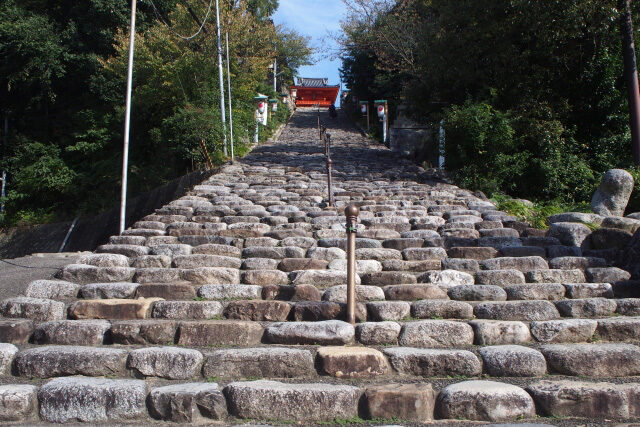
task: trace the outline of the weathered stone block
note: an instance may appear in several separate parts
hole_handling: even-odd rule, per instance
[[[545,345],[540,349],[545,356],[550,368],[562,374],[579,376],[600,377],[620,377],[638,375],[640,371],[640,347],[628,344],[583,344],[561,345]]]
[[[15,345],[8,343],[0,343],[0,375],[3,374],[10,373],[10,368],[15,355],[18,353],[18,349]]]
[[[143,345],[152,344],[156,345],[160,344],[162,345],[173,344],[177,326],[175,321],[167,320],[154,319],[152,320],[133,320],[112,322],[111,331],[111,338],[115,344],[129,345],[134,344]]]
[[[34,342],[40,344],[81,345],[102,345],[105,341],[105,336],[112,325],[106,320],[58,320],[54,321],[40,323],[35,329],[33,336]]]
[[[205,299],[214,300],[245,299],[260,299],[262,294],[262,287],[255,285],[229,284],[219,284],[215,285],[203,285],[198,290],[198,296]]]
[[[142,319],[150,317],[151,309],[154,302],[162,300],[159,298],[150,298],[137,300],[123,299],[93,300],[76,301],[69,308],[69,317],[73,319]]]
[[[448,299],[447,293],[437,285],[433,284],[408,284],[404,285],[390,285],[383,288],[384,293],[387,300],[391,300],[414,301],[419,300]]]
[[[384,321],[380,322],[367,322],[356,324],[356,335],[358,342],[359,342],[365,345],[378,345],[393,344],[397,343],[397,339],[401,330],[401,327],[399,323],[388,321]]]
[[[142,418],[146,413],[145,401],[147,394],[147,387],[144,381],[138,380],[113,380],[101,378],[65,377],[54,379],[41,387],[37,394],[40,405],[40,415],[43,420],[49,422],[62,423],[72,421],[90,422],[130,420]]]
[[[148,347],[131,351],[127,363],[128,368],[143,376],[149,376],[160,377],[168,379],[179,379],[184,380],[199,376],[201,367],[203,360],[203,355],[197,350],[173,347]]]
[[[484,320],[475,320],[468,323],[474,328],[475,345],[488,345],[486,346],[497,345],[522,344],[531,342],[531,334],[529,328],[525,323],[518,321]]]
[[[31,419],[35,414],[38,405],[36,395],[37,387],[33,385],[4,385],[0,386],[0,421],[25,421]]]
[[[517,345],[500,345],[498,346],[479,347],[478,351],[481,355],[486,372],[492,376],[500,377],[504,376],[509,377],[533,377],[546,375],[547,365],[544,356],[537,350]]]
[[[113,283],[94,283],[83,286],[80,290],[80,297],[86,299],[125,299],[134,297],[137,288],[140,284],[127,282],[115,282]]]
[[[501,302],[484,302],[477,304],[474,308],[474,314],[481,319],[504,320],[521,320],[526,321],[547,320],[559,318],[560,314],[554,305],[548,301],[505,301]]]
[[[376,385],[367,387],[365,393],[366,404],[365,409],[367,418],[372,419],[399,419],[411,421],[422,422],[433,420],[435,402],[437,394],[430,384],[386,384],[384,385]]]
[[[460,419],[497,422],[502,421],[512,421],[522,418],[535,417],[535,403],[529,394],[519,387],[513,385],[489,381],[465,381],[460,383],[450,385],[444,388],[440,393],[437,400],[438,415],[442,418],[449,419]]]
[[[375,321],[386,321],[401,320],[408,316],[410,311],[411,306],[408,302],[400,301],[381,301],[379,302],[371,302],[367,303],[367,311],[369,318]]]
[[[0,342],[19,344],[25,344],[29,339],[34,329],[34,321],[30,319],[0,319]]]
[[[580,417],[594,419],[627,419],[640,413],[637,396],[640,392],[640,385],[636,383],[626,384],[615,384],[603,382],[563,381],[541,381],[527,387],[528,392],[533,396],[542,415],[558,417]]]
[[[260,343],[265,329],[258,323],[249,321],[214,320],[212,321],[188,321],[180,322],[178,329],[178,337],[177,344],[187,346],[195,346],[199,347],[214,346],[230,346],[237,345],[242,346],[255,345]]]
[[[30,282],[25,291],[25,296],[33,298],[55,299],[66,298],[75,298],[78,294],[80,287],[78,284],[60,280],[37,280]]]
[[[507,298],[507,294],[501,287],[492,285],[460,285],[448,289],[448,294],[451,299],[461,301],[505,301]]]
[[[443,288],[450,288],[454,286],[465,285],[470,285],[474,284],[474,278],[471,274],[454,270],[443,270],[441,271],[429,271],[423,274],[418,277],[418,282],[423,283],[429,283],[437,285]]]
[[[304,421],[321,420],[329,421],[338,418],[351,418],[358,415],[358,402],[362,393],[359,388],[345,385],[315,384],[288,384],[272,381],[260,381],[231,383],[224,390],[227,399],[230,412],[240,418],[294,420]]]
[[[467,376],[476,376],[481,374],[482,370],[481,364],[477,357],[471,352],[464,350],[434,349],[425,349],[405,347],[395,347],[382,350],[387,357],[388,357],[393,368],[400,373],[404,374],[427,377],[443,377],[460,375]]]
[[[291,305],[282,301],[244,300],[242,301],[231,301],[226,307],[224,311],[226,317],[230,319],[261,321],[286,321],[291,310]]]
[[[595,317],[607,317],[612,315],[615,311],[617,307],[615,300],[613,300],[602,298],[588,298],[586,299],[580,299],[556,301],[555,303],[558,310],[564,317],[586,318]],[[544,319],[535,319],[539,321]]]
[[[118,375],[124,373],[127,351],[120,349],[93,347],[71,346],[55,346],[37,347],[19,352],[14,361],[14,368],[18,376],[46,378],[59,376],[78,375],[94,376],[109,375]]]
[[[467,303],[459,301],[452,301],[442,299],[444,300],[424,300],[413,302],[411,305],[411,316],[422,319],[441,318],[468,319],[473,317],[473,307]]]
[[[399,344],[403,346],[428,347],[438,348],[447,347],[461,347],[468,346],[473,344],[473,330],[468,324],[459,322],[439,320],[422,320],[424,321],[408,322],[403,325],[399,338]]]
[[[596,330],[597,324],[596,320],[580,319],[563,319],[561,320],[554,320],[535,322],[530,323],[531,332],[537,341],[544,343],[575,343],[588,341]]]
[[[176,384],[153,389],[149,396],[149,407],[151,415],[156,418],[177,423],[199,423],[206,419],[221,420],[227,416],[226,401],[217,383],[190,383],[186,384]]]
[[[180,270],[180,279],[196,284],[236,284],[240,283],[240,273],[238,269],[219,267],[198,267],[200,268],[188,269],[184,269]]]
[[[153,318],[173,319],[200,319],[202,320],[218,318],[222,316],[223,310],[222,304],[217,301],[158,301],[153,304],[152,315]]]
[[[206,361],[203,367],[203,376],[208,377],[214,377],[235,379],[244,378],[304,378],[316,375],[312,353],[308,350],[274,347],[257,347],[259,348],[227,349],[215,350],[207,354]]]
[[[374,349],[363,347],[323,347],[318,350],[317,355],[322,371],[328,375],[340,378],[350,378],[373,377],[389,373],[390,369],[388,362],[382,353]]]
[[[355,330],[353,326],[345,322],[337,320],[328,320],[328,321],[284,323],[275,323],[268,326],[266,330],[266,336],[269,341],[276,344],[309,344],[332,345],[343,345],[353,342],[355,334]]]

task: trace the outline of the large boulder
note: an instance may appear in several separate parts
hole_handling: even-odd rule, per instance
[[[634,182],[633,177],[627,171],[620,169],[611,169],[604,174],[600,184],[592,199],[591,204],[592,211],[603,216],[623,216],[626,207],[633,188]]]

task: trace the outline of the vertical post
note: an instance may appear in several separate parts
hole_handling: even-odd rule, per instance
[[[123,158],[122,175],[121,198],[120,215],[119,232],[121,235],[125,228],[126,212],[127,184],[128,172],[128,158],[129,146],[130,124],[131,106],[132,86],[133,62],[134,56],[135,24],[136,4],[137,0],[131,0],[130,42],[129,47],[127,85],[125,119]]]
[[[326,150],[326,154],[327,160],[326,159],[327,171],[328,197],[328,206],[333,207],[334,205],[332,187],[332,162],[330,154],[330,139],[331,135],[327,133],[325,135]]]
[[[328,141],[326,137],[326,128],[323,127],[321,130],[322,139],[324,143],[325,152],[325,156],[329,157],[330,155],[328,147]]]
[[[631,11],[631,0],[619,0],[619,7],[621,14],[620,29],[622,37],[622,47],[624,63],[624,73],[627,89],[633,155],[635,165],[640,165],[640,98],[636,59],[633,33],[633,29]]]
[[[258,119],[256,116],[255,124],[254,141],[254,142],[256,145],[259,141],[259,124]]]
[[[233,120],[232,105],[231,82],[230,68],[229,47],[229,43],[228,32],[225,33],[226,43],[226,53],[227,71],[228,93],[229,119],[230,146],[231,154],[231,161],[234,162],[234,152],[233,129]]]
[[[8,112],[5,112],[4,117],[3,141],[2,150],[2,159],[4,160],[8,144],[9,119],[9,115]],[[1,186],[0,196],[3,200],[6,196],[6,179],[7,175],[6,170],[2,170],[2,188]],[[0,204],[0,213],[4,213],[5,209],[4,200]]]
[[[217,37],[218,64],[219,74],[220,107],[221,113],[222,128],[223,138],[223,154],[227,157],[227,148],[226,125],[225,103],[224,88],[224,79],[222,63],[222,58],[221,35],[219,13],[219,2],[220,1],[216,0],[216,15]]]
[[[277,70],[277,58],[274,58],[273,71],[273,88],[274,92],[277,92],[276,82]]]
[[[441,120],[439,128],[438,161],[438,168],[443,169],[445,162],[445,144],[446,140],[445,139],[444,120]]]
[[[350,205],[345,208],[347,235],[347,320],[350,324],[355,325],[355,314],[356,298],[355,285],[356,263],[356,254],[355,256],[356,245],[357,218],[359,214],[359,208],[354,205]]]
[[[388,105],[386,101],[384,105],[385,113],[383,125],[383,144],[387,145],[388,131],[388,115],[389,117],[388,110]]]
[[[370,119],[369,106],[367,102],[366,116],[367,120],[367,132],[371,131],[370,130]]]

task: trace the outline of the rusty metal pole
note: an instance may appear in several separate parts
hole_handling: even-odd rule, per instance
[[[325,151],[325,155],[328,156],[327,141],[326,136],[324,130],[322,133],[322,140],[324,144]]]
[[[356,259],[356,236],[357,218],[359,214],[359,208],[354,205],[350,205],[345,208],[347,235],[347,320],[350,324],[355,325],[355,320],[356,294],[355,289]]]
[[[333,208],[334,204],[332,186],[332,162],[330,154],[330,139],[331,135],[327,132],[325,135],[325,140],[327,149],[326,154],[327,175],[328,193],[328,206]]]

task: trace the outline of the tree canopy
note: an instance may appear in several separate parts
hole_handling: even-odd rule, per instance
[[[130,4],[119,0],[92,0],[80,2],[69,0],[5,0],[0,5],[0,111],[9,123],[8,143],[4,148],[3,165],[9,175],[5,224],[66,218],[82,212],[95,212],[114,205],[119,197],[129,30]],[[199,167],[203,160],[199,140],[204,139],[212,158],[222,160],[222,137],[219,104],[215,10],[210,14],[202,32],[191,40],[184,40],[176,35],[192,35],[200,27],[191,12],[202,22],[210,1],[154,0],[140,0],[137,12],[130,160],[130,195],[138,194]],[[258,91],[276,97],[268,78],[268,66],[277,57],[284,83],[290,83],[297,67],[308,64],[312,53],[306,38],[291,30],[277,27],[268,19],[278,7],[278,0],[221,1],[220,17],[223,34],[228,31],[236,150],[242,154],[253,131],[253,98]],[[284,120],[285,109],[279,109],[276,119]]]
[[[477,0],[345,0],[350,14],[342,24],[342,73],[347,84],[360,99],[389,98],[394,106],[401,102],[409,105],[417,120],[437,125],[444,117],[447,140],[447,168],[461,184],[491,192],[508,191],[515,196],[551,199],[584,200],[589,197],[601,173],[612,167],[628,167],[632,165],[626,97],[624,85],[617,2],[612,0],[498,0],[489,2]],[[634,6],[634,17],[638,17],[638,6]]]

